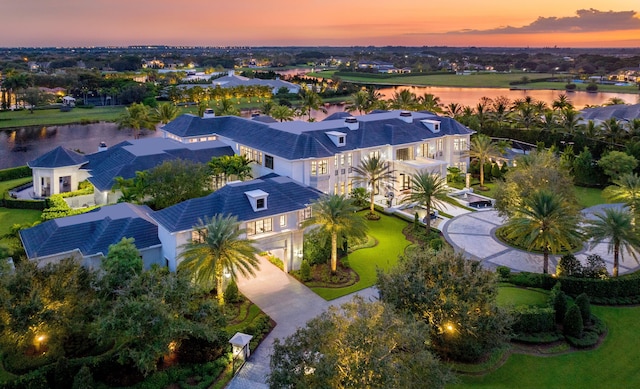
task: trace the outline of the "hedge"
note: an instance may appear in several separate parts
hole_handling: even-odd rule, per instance
[[[522,286],[540,288],[549,290],[554,286],[556,282],[560,281],[561,285],[561,290],[570,296],[574,297],[584,293],[588,295],[592,302],[602,303],[627,304],[633,304],[640,300],[640,277],[636,276],[631,276],[618,278],[600,279],[565,277],[553,277],[550,275],[523,272],[521,273],[511,274],[509,281],[514,284]]]
[[[0,206],[5,208],[16,209],[23,209],[38,210],[42,211],[48,207],[48,203],[47,200],[28,200],[6,199],[0,199]]]
[[[530,333],[553,332],[556,330],[555,321],[555,312],[552,308],[546,307],[521,307],[514,310],[513,312],[516,318],[512,326],[513,331],[517,333]]]
[[[23,178],[32,176],[32,171],[30,167],[26,166],[17,167],[6,169],[0,170],[0,181],[7,181],[15,179]]]
[[[386,79],[400,77],[410,77],[432,75],[446,75],[457,74],[454,72],[446,71],[448,72],[440,71],[425,72],[397,73],[379,73],[367,72],[345,71],[339,71],[334,73],[335,76],[342,77],[365,77],[375,79]]]

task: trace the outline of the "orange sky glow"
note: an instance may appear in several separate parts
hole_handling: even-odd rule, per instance
[[[207,0],[173,1],[157,0],[101,0],[81,1],[4,0],[0,14],[0,47],[35,46],[175,45],[220,46],[240,45],[245,46],[351,46],[356,45],[451,46],[610,47],[640,47],[640,4],[635,0],[582,0],[519,2],[511,0],[458,0],[454,2],[420,2],[413,0],[378,1],[364,0],[309,0],[293,2],[289,0],[241,0],[233,2],[222,2]]]

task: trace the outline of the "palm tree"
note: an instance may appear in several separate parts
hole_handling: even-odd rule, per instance
[[[547,274],[549,265],[549,253],[555,254],[562,250],[569,250],[580,244],[583,238],[578,228],[580,218],[571,209],[560,195],[544,190],[538,190],[525,198],[512,217],[505,226],[509,239],[513,239],[516,244],[523,245],[529,250],[542,249],[543,253],[543,273]]]
[[[326,113],[326,109],[324,109],[323,104],[322,98],[316,93],[310,90],[302,89],[299,94],[301,101],[301,110],[305,112],[308,116],[308,121],[312,121],[311,114],[312,110],[320,110]]]
[[[621,176],[617,179],[613,181],[615,185],[607,187],[603,192],[603,196],[610,202],[624,202],[630,209],[633,217],[632,221],[635,225],[635,219],[640,211],[640,177],[635,173],[629,173]]]
[[[369,94],[366,90],[361,90],[351,95],[350,100],[351,98],[351,103],[344,108],[348,112],[358,111],[360,115],[369,111],[372,103],[369,99]]]
[[[152,131],[156,131],[156,121],[151,115],[149,107],[140,103],[133,103],[129,108],[128,106],[116,121],[119,129],[129,128],[134,131],[134,139],[138,139],[141,129],[147,129]]]
[[[160,104],[154,111],[153,114],[154,120],[161,124],[167,124],[178,116],[179,110],[175,105],[169,103]]]
[[[205,285],[215,282],[217,299],[220,305],[224,306],[223,276],[228,275],[232,280],[236,280],[236,270],[244,276],[255,275],[255,270],[260,268],[256,255],[258,251],[251,240],[240,238],[246,230],[240,228],[236,217],[218,214],[209,220],[201,221],[193,229],[198,232],[199,239],[190,241],[181,247],[185,250],[179,255],[182,260],[178,267],[178,271],[187,271],[191,274],[195,282]]]
[[[618,97],[612,97],[604,103],[605,106],[618,105],[622,105],[626,104],[625,100],[622,99]]]
[[[460,104],[456,103],[449,103],[445,108],[445,114],[450,117],[455,119],[456,118],[462,114],[462,107]]]
[[[411,174],[412,191],[402,199],[402,203],[416,203],[426,208],[427,213],[425,218],[427,234],[430,232],[431,220],[431,210],[437,206],[443,206],[447,195],[446,180],[436,173],[431,173],[425,170]]]
[[[399,92],[394,92],[394,93],[391,99],[391,107],[395,109],[408,110],[414,110],[418,104],[418,100],[415,94],[408,89],[403,89]]]
[[[603,213],[599,213],[595,214],[596,219],[589,222],[589,224],[585,229],[586,235],[592,239],[591,244],[591,248],[605,240],[608,240],[607,253],[614,253],[613,277],[618,277],[619,259],[623,259],[623,253],[625,250],[638,262],[636,251],[640,251],[640,236],[637,232],[632,222],[633,216],[629,211],[623,209],[613,208],[606,208]]]
[[[286,121],[292,121],[295,115],[295,111],[286,106],[282,105],[278,105],[270,109],[270,116],[277,120],[281,122]]]
[[[234,105],[232,100],[228,98],[225,98],[220,101],[215,110],[215,116],[240,116],[240,112],[236,106]]]
[[[565,94],[560,94],[557,98],[553,100],[552,105],[552,109],[555,110],[573,109],[574,107],[573,105],[568,98],[569,97]]]
[[[358,208],[355,204],[355,199],[349,199],[341,195],[324,195],[312,203],[312,217],[303,223],[303,226],[317,225],[319,230],[331,238],[331,272],[335,273],[337,269],[337,252],[338,238],[350,236],[356,238],[364,238],[368,228],[364,219],[356,213]]]
[[[357,167],[353,167],[353,171],[357,174],[353,181],[362,183],[371,188],[370,193],[370,214],[374,214],[374,198],[376,190],[381,182],[393,182],[395,179],[394,172],[391,168],[389,163],[378,157],[374,156],[370,157],[366,157],[361,161]]]
[[[430,93],[424,93],[422,96],[418,97],[420,108],[434,113],[439,113],[443,112],[442,105],[440,98]]]
[[[496,158],[501,154],[496,144],[492,142],[491,138],[483,134],[479,134],[472,139],[470,144],[469,157],[478,159],[480,166],[480,189],[482,190],[486,189],[484,185],[484,164],[492,158]]]
[[[602,132],[605,139],[609,139],[612,146],[618,143],[626,134],[625,128],[624,127],[619,120],[613,117],[601,123],[602,128]]]

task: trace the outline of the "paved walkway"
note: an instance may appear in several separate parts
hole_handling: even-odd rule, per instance
[[[498,266],[506,266],[516,271],[536,272],[541,273],[543,265],[542,254],[534,254],[507,246],[495,237],[495,230],[504,224],[504,220],[498,215],[497,211],[481,211],[463,214],[447,221],[441,228],[445,239],[458,250],[463,251],[471,258],[481,261],[486,268],[494,269]],[[613,261],[613,255],[607,253],[607,242],[603,242],[591,249],[585,244],[584,248],[575,255],[584,265],[589,254],[599,254],[605,261],[609,272],[612,273]],[[625,255],[625,259],[621,261],[619,270],[620,274],[636,271],[639,267],[635,260]],[[583,214],[588,218],[592,218],[594,213],[599,212],[602,208],[620,206],[613,204],[594,206],[584,210]],[[549,271],[553,273],[560,256],[550,256]]]
[[[278,324],[256,350],[252,350],[252,354],[243,367],[226,388],[233,389],[242,389],[267,388],[266,379],[269,373],[269,362],[273,347],[273,343],[276,338],[282,339],[291,335],[299,328],[305,326],[306,322],[322,313],[331,305],[340,305],[350,300],[355,294],[360,295],[366,299],[377,299],[377,292],[374,288],[370,288],[327,302],[295,279],[282,271],[262,257],[260,263],[260,269],[257,273],[257,278],[240,278],[237,283],[241,292],[274,320]]]

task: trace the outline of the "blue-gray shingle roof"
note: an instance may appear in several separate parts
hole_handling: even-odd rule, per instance
[[[129,238],[134,238],[134,244],[139,250],[159,245],[157,225],[148,215],[152,210],[146,206],[141,206],[124,203],[106,206],[84,214],[50,220],[31,228],[20,231],[20,236],[26,251],[28,258],[43,257],[78,250],[85,256],[94,255],[100,253],[106,255],[110,245],[117,243],[124,237]]]
[[[28,166],[32,168],[36,167],[41,168],[56,168],[60,167],[81,165],[87,162],[86,156],[60,146],[59,146],[54,149],[33,160],[28,162]]]
[[[263,218],[306,208],[312,202],[322,195],[320,191],[306,186],[286,177],[271,174],[258,179],[242,182],[230,183],[206,197],[188,200],[156,212],[150,215],[157,223],[171,232],[176,232],[190,230],[201,221],[219,214],[236,216],[240,222]],[[254,211],[245,192],[259,189],[268,193],[266,210]]]
[[[356,117],[358,121],[358,129],[353,131],[348,129],[343,118],[312,123],[299,121],[276,123],[260,123],[243,118],[227,116],[203,119],[190,115],[183,115],[165,126],[163,130],[181,137],[191,137],[209,134],[216,134],[230,139],[241,144],[290,160],[310,158],[326,158],[342,152],[385,145],[399,145],[413,143],[449,135],[467,135],[474,132],[450,117],[443,117],[427,112],[412,112],[411,122],[407,122],[400,117],[400,111],[384,111]],[[336,146],[325,133],[331,131],[338,131],[346,134],[346,144],[341,147]],[[435,134],[420,121],[426,119],[440,121],[440,130]]]

